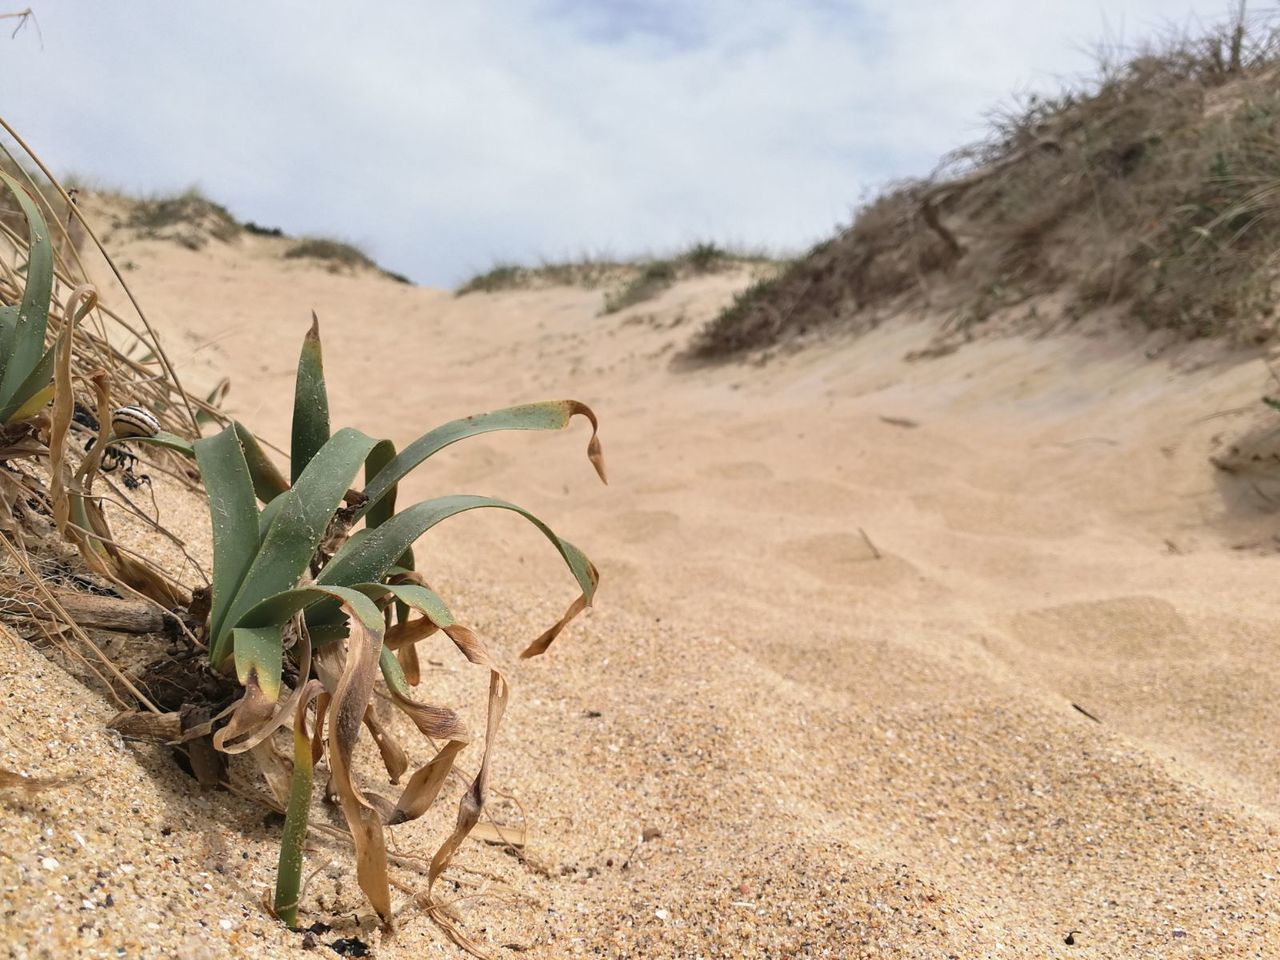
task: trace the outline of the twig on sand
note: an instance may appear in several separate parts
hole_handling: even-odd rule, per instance
[[[878,560],[882,559],[882,554],[871,540],[863,528],[859,527],[858,530],[859,533],[870,550],[874,559]]]
[[[1096,716],[1077,703],[1072,702],[1071,705],[1074,709],[1096,723],[1102,723],[1102,721]]]

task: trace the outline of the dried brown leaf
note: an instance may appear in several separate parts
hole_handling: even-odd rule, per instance
[[[492,669],[490,680],[485,745],[479,770],[472,784],[460,800],[458,817],[454,830],[433,856],[428,875],[428,897],[434,884],[478,821],[484,806],[492,750],[509,697],[509,688],[501,673]]]
[[[409,760],[404,750],[389,731],[376,719],[372,704],[367,707],[363,723],[369,730],[378,748],[391,783],[397,784],[409,766]]]
[[[347,607],[350,618],[346,662],[330,704],[329,752],[332,781],[356,848],[357,878],[361,888],[384,922],[392,917],[382,816],[356,789],[352,780],[351,761],[365,714],[373,693],[382,641],[381,629],[376,633],[363,623],[353,610]]]
[[[421,681],[421,668],[416,645],[409,644],[397,650],[397,659],[400,664],[408,683],[412,686],[418,686]]]
[[[394,810],[385,820],[390,825],[400,824],[421,817],[436,799],[452,768],[455,758],[468,741],[450,740],[444,744],[431,761],[415,771],[396,804]]]

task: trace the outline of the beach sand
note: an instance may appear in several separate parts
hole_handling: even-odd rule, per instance
[[[1208,462],[1273,414],[1259,405],[1271,375],[1258,358],[1211,345],[1081,331],[975,342],[947,357],[911,363],[937,318],[901,317],[855,339],[834,338],[762,363],[675,372],[668,362],[696,329],[750,280],[738,271],[689,281],[616,316],[601,316],[602,292],[560,288],[458,297],[300,262],[282,262],[251,238],[197,252],[150,241],[119,251],[187,386],[202,394],[224,373],[232,378],[227,410],[286,448],[297,351],[314,307],[320,317],[333,420],[403,443],[442,421],[527,400],[577,398],[595,408],[610,472],[602,487],[584,457],[589,430],[581,419],[560,434],[492,434],[447,449],[401,485],[401,505],[439,493],[486,493],[520,502],[595,560],[603,576],[597,603],[544,657],[517,663],[515,655],[577,595],[554,550],[510,514],[471,513],[433,530],[420,544],[417,565],[512,668],[513,696],[494,759],[495,815],[529,827],[523,862],[502,848],[470,841],[437,891],[458,901],[466,932],[495,956],[1080,958],[1280,957],[1280,607],[1277,607],[1277,518],[1263,511],[1248,470],[1232,477]],[[273,884],[279,825],[229,793],[201,791],[160,749],[123,742],[103,729],[115,710],[99,693],[22,643],[0,639],[0,764],[43,776],[90,774],[93,779],[34,795],[0,796],[0,922],[11,957],[221,957],[323,956],[323,943],[357,936],[383,958],[462,955],[418,909],[408,906],[392,935],[377,931],[347,853],[318,842],[302,921],[332,924],[315,954],[259,906]],[[480,730],[486,676],[441,646],[427,649],[421,698],[460,706]],[[396,852],[429,856],[452,825],[460,784],[420,821],[391,831]],[[158,479],[165,520],[207,560],[205,517]],[[391,721],[416,764],[426,746],[397,717]],[[426,877],[407,865],[396,878],[421,890]],[[363,771],[379,782],[376,753],[366,744]]]

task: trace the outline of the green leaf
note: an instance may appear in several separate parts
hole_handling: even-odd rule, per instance
[[[256,627],[235,626],[230,632],[237,678],[246,687],[255,682],[269,702],[275,703],[279,696],[283,666],[282,622],[266,626]]]
[[[367,490],[373,479],[396,459],[395,445],[389,440],[380,440],[365,459],[365,481]],[[368,506],[364,516],[366,526],[370,528],[379,526],[394,514],[397,489],[393,484],[376,502]]]
[[[423,613],[437,626],[443,628],[451,626],[457,622],[441,597],[428,587],[414,583],[384,584],[383,589],[393,595],[397,601]]]
[[[298,703],[293,729],[294,739],[293,768],[277,870],[277,878],[273,906],[276,915],[290,928],[296,928],[300,894],[303,857],[312,796],[313,766],[311,747],[305,725],[306,711],[320,685],[315,680]]]
[[[230,426],[215,436],[199,440],[193,446],[193,453],[199,466],[209,501],[214,549],[214,574],[209,636],[211,648],[226,631],[226,616],[257,553],[259,544],[258,513],[248,466],[236,430]]]
[[[356,516],[368,514],[413,469],[443,448],[461,440],[484,433],[505,430],[553,430],[565,428],[575,414],[582,414],[592,423],[593,431],[587,453],[602,480],[605,476],[602,454],[596,432],[596,418],[589,408],[579,402],[565,400],[521,405],[449,422],[432,430],[409,445],[380,471],[367,486],[364,492],[369,499]]]
[[[264,599],[294,587],[305,572],[346,492],[375,441],[358,431],[346,428],[333,435],[299,477],[297,484],[267,506],[259,523],[261,542],[256,556],[229,608],[221,633],[212,635],[211,658],[216,666],[230,653],[226,646],[230,628],[241,625],[243,616]]]
[[[16,388],[8,400],[0,404],[0,423],[6,423],[36,414],[39,408],[29,412],[26,408],[29,401],[51,386],[53,377],[56,346],[51,346],[28,375]],[[43,407],[43,403],[38,406]]]
[[[556,548],[573,574],[582,591],[582,603],[590,605],[598,579],[595,568],[580,550],[557,535],[537,517],[517,505],[493,498],[470,495],[453,495],[421,502],[403,510],[378,528],[358,531],[335,555],[321,572],[316,582],[323,584],[350,584],[380,581],[414,542],[434,525],[454,515],[478,508],[495,508],[513,511],[533,523]],[[321,629],[338,621],[336,605],[325,603],[313,610],[307,621]]]
[[[316,454],[330,438],[330,425],[327,393],[325,383],[318,320],[313,311],[313,324],[304,340],[297,369],[292,427],[291,460],[291,475],[294,483]]]
[[[382,584],[359,584],[352,587],[312,584],[307,586],[288,589],[263,599],[244,614],[240,622],[248,628],[253,629],[282,625],[297,613],[321,601],[332,600],[349,603],[369,630],[381,631],[383,627],[381,614],[377,606],[370,597],[385,594],[390,588]]]
[[[54,267],[52,246],[45,221],[34,201],[22,186],[8,174],[0,172],[0,180],[14,195],[27,219],[29,247],[24,294],[16,312],[6,307],[0,320],[0,405],[8,406],[21,382],[26,380],[39,363],[45,351],[44,342],[50,305]]]
[[[232,425],[240,440],[253,482],[255,493],[258,499],[265,504],[270,502],[289,489],[289,484],[276,466],[267,456],[251,431],[237,420]]]
[[[396,457],[396,448],[390,440],[382,440],[374,448],[366,459],[365,468],[366,485]],[[397,487],[393,486],[363,515],[367,529],[379,526],[394,515],[397,492]],[[398,561],[396,565],[408,570],[414,569],[415,560],[412,548],[408,548]],[[403,604],[397,604],[397,618],[400,623],[408,618],[408,608]]]
[[[412,699],[412,694],[405,674],[393,651],[384,646],[380,653],[379,662],[380,670],[389,689],[405,699]]]
[[[192,458],[196,458],[195,447],[191,441],[172,433],[162,430],[151,436],[133,436],[112,441],[114,443],[141,443],[153,445],[173,450]],[[233,429],[229,427],[222,432],[226,432]],[[252,480],[250,480],[250,490],[252,491]],[[241,451],[241,457],[245,456]]]

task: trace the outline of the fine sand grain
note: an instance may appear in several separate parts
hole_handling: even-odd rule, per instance
[[[314,307],[320,316],[334,421],[404,442],[441,420],[521,401],[576,397],[600,414],[611,485],[600,487],[586,461],[584,424],[558,435],[489,435],[445,451],[401,489],[402,504],[440,492],[486,493],[522,502],[588,551],[603,572],[598,605],[542,658],[513,666],[514,695],[494,763],[495,815],[530,827],[525,863],[498,847],[469,842],[454,868],[466,932],[498,957],[1272,958],[1279,956],[1280,616],[1276,606],[1278,524],[1248,488],[1210,467],[1208,457],[1269,414],[1253,407],[1268,378],[1261,361],[1184,348],[1147,358],[1148,344],[1116,335],[985,342],[914,365],[901,358],[928,341],[930,324],[899,319],[855,341],[828,342],[766,365],[671,373],[667,358],[748,279],[737,273],[698,278],[619,315],[600,316],[601,292],[554,289],[461,297],[259,256],[250,244],[191,251],[144,242],[122,251],[189,388],[199,393],[230,374],[229,411],[285,446],[298,344]],[[38,775],[90,774],[92,779],[36,795],[1,795],[0,913],[13,957],[315,957],[259,908],[273,881],[278,828],[258,808],[227,792],[203,793],[156,749],[121,743],[102,728],[113,709],[35,651],[3,641],[0,764]],[[573,598],[573,584],[543,540],[510,517],[469,514],[429,534],[418,565],[508,660]],[[393,937],[376,931],[342,849],[317,845],[302,915],[372,944],[379,958],[459,955],[425,916],[407,908]],[[485,679],[439,648],[429,651],[422,696],[460,705],[477,727]],[[428,856],[453,821],[457,785],[433,812],[392,832],[397,852]],[[165,518],[207,559],[203,515],[173,496]],[[396,877],[414,889],[426,880],[405,861]],[[393,718],[419,762],[420,743]]]

